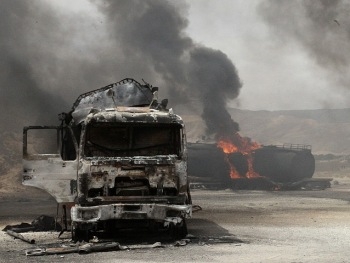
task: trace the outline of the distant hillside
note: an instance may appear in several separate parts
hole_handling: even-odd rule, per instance
[[[350,154],[350,109],[331,109],[309,110],[268,111],[258,111],[242,110],[231,108],[229,111],[233,119],[240,124],[241,135],[249,137],[258,142],[264,145],[290,143],[312,145],[313,153],[318,154],[325,154],[330,153],[340,155]],[[190,141],[201,140],[201,135],[205,126],[200,119],[193,116],[183,115],[184,119],[187,125],[188,137]]]

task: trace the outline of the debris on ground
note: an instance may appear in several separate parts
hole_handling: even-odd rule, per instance
[[[105,251],[110,251],[125,250],[125,248],[118,243],[116,242],[107,242],[105,243],[85,243],[80,245],[68,246],[67,245],[56,247],[45,247],[41,248],[27,249],[25,252],[26,256],[31,256],[52,255],[60,254],[77,253],[85,254],[87,253]]]
[[[57,231],[61,231],[62,229],[61,224],[57,223],[55,218],[51,216],[43,215],[41,215],[29,224],[30,223],[23,223],[15,225],[7,225],[2,231],[6,231],[10,230],[17,233],[21,233],[33,231],[34,232],[48,231],[52,230]]]
[[[19,239],[23,241],[31,244],[35,244],[35,240],[34,239],[30,239],[26,238],[22,235],[18,233],[11,230],[6,230],[6,233],[11,236],[15,238]]]
[[[147,244],[133,245],[123,246],[116,242],[103,242],[101,243],[84,243],[72,245],[64,245],[57,247],[45,247],[29,249],[25,251],[26,256],[33,256],[50,255],[63,254],[74,253],[85,254],[94,252],[115,251],[123,250],[144,249],[162,248],[166,247],[160,242],[157,242],[153,244]]]
[[[54,244],[48,244],[44,247],[40,247],[32,248],[25,250],[25,255],[28,256],[56,255],[63,254],[75,253],[84,254],[98,252],[130,250],[149,249],[171,247],[171,246],[176,247],[185,246],[191,243],[201,245],[208,245],[222,243],[243,243],[243,241],[232,236],[206,237],[196,237],[192,235],[189,235],[184,239],[174,241],[176,242],[164,244],[160,242],[156,242],[151,244],[138,244],[122,245],[118,242],[112,241],[97,240],[93,240],[87,243],[85,242],[78,243],[60,244],[62,245]]]

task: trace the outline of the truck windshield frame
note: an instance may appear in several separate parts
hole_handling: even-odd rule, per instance
[[[169,155],[174,155],[181,156],[182,149],[183,129],[182,125],[176,124],[163,124],[157,123],[153,124],[127,123],[92,122],[85,127],[85,135],[83,141],[83,156],[87,158],[98,157],[123,157],[146,156]]]

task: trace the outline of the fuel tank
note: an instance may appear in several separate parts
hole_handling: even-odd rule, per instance
[[[311,150],[305,147],[287,147],[269,146],[265,146],[256,150],[253,155],[253,166],[254,170],[262,176],[269,178],[273,181],[285,183],[286,182],[293,182],[312,177],[314,173],[315,169],[315,159],[311,152]]]
[[[209,182],[224,183],[230,183],[230,169],[229,164],[226,160],[226,156],[220,148],[218,148],[216,144],[192,143],[187,143],[188,157],[188,173],[191,182],[199,180]]]
[[[279,183],[296,182],[313,176],[315,169],[315,159],[311,152],[311,148],[303,145],[285,145],[281,146],[264,146],[251,153],[252,157],[252,163],[254,171],[263,177],[274,182]],[[224,184],[231,182],[230,173],[230,165],[234,167],[240,176],[244,179],[248,169],[248,165],[247,156],[240,153],[225,154],[216,144],[192,143],[188,143],[188,174],[195,178],[202,178],[206,180],[213,180]]]

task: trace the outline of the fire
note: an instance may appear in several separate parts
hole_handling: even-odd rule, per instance
[[[234,165],[229,162],[228,159],[226,159],[229,164],[230,168],[230,177],[233,179],[237,179],[241,178],[240,174],[238,172],[234,166]]]
[[[248,178],[252,178],[259,177],[261,176],[256,172],[254,171],[253,166],[253,159],[250,153],[249,155],[248,153],[247,158],[248,166],[248,170],[246,174],[247,179]]]
[[[239,133],[235,133],[233,137],[229,139],[221,139],[217,144],[218,147],[222,149],[225,154],[226,152],[226,160],[230,167],[230,177],[233,179],[238,179],[242,177],[235,167],[228,158],[229,154],[235,153],[239,153],[243,154],[246,158],[247,162],[248,170],[243,177],[248,178],[252,178],[261,176],[256,172],[254,171],[253,167],[253,163],[252,152],[257,149],[261,147],[261,145],[255,142],[252,142],[250,138],[242,137]],[[234,140],[237,143],[233,143]]]
[[[218,143],[218,147],[221,148],[222,148],[223,152],[227,154],[231,153],[238,152],[238,149],[235,145],[230,142],[222,140],[221,139]]]

